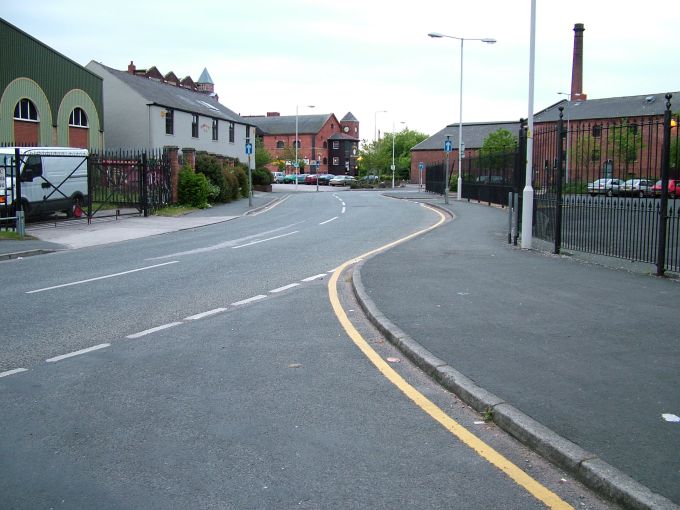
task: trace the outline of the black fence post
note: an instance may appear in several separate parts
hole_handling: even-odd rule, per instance
[[[143,151],[142,158],[142,164],[140,170],[141,173],[140,178],[141,191],[140,195],[142,203],[143,216],[148,218],[148,204],[147,189],[146,180],[147,182],[148,164],[147,153]]]
[[[21,176],[20,172],[21,168],[21,158],[20,149],[16,148],[15,150],[14,179],[14,187],[15,191],[14,206],[16,220],[15,221],[15,229],[21,239],[24,239],[24,226],[25,228],[21,188]]]
[[[657,256],[657,276],[663,276],[665,271],[666,251],[668,211],[668,189],[670,158],[671,117],[671,102],[672,94],[669,93],[665,95],[666,100],[666,108],[664,113],[662,158],[661,177],[661,197],[660,201],[658,241]]]
[[[88,194],[87,203],[87,216],[88,224],[90,224],[92,219],[92,207],[93,195],[94,191],[93,186],[94,179],[93,178],[94,165],[93,164],[93,158],[96,158],[91,151],[88,153],[87,164],[87,196]]]
[[[563,177],[564,155],[564,138],[566,134],[564,130],[563,112],[564,108],[560,105],[559,110],[559,118],[557,128],[557,158],[555,171],[556,183],[555,204],[554,249],[554,254],[559,254],[561,249],[562,219],[562,187]]]

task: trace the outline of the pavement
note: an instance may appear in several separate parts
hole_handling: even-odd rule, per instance
[[[677,325],[680,278],[654,278],[654,266],[580,254],[551,255],[548,247],[536,241],[536,249],[528,251],[507,244],[507,209],[465,202],[444,203],[442,197],[408,188],[387,193],[395,198],[418,200],[447,212],[455,219],[431,232],[358,264],[352,277],[356,295],[371,321],[418,366],[481,413],[485,412],[499,426],[611,500],[630,508],[678,509],[680,501],[680,424],[665,420],[663,416],[680,415],[680,354]],[[28,226],[29,241],[0,240],[0,260],[139,238],[226,221],[263,210],[294,190],[289,186],[275,186],[274,193],[255,193],[252,208],[245,199],[178,217],[130,217],[87,222],[83,220]]]

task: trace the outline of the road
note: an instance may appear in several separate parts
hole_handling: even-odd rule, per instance
[[[231,222],[139,240],[0,263],[5,290],[3,341],[0,345],[0,508],[520,508],[611,508],[557,470],[500,432],[401,358],[360,315],[349,288],[350,271],[333,271],[354,258],[437,223],[442,216],[420,205],[386,198],[370,191],[292,195],[268,212]],[[362,351],[340,316],[346,315],[377,360]],[[453,423],[464,423],[476,436],[452,436]],[[384,360],[390,360],[403,382],[385,378]],[[438,421],[432,418],[433,406],[442,411]]]

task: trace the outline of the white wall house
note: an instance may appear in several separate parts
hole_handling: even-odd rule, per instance
[[[248,158],[244,149],[247,141],[254,143],[255,127],[230,109],[221,104],[213,94],[207,94],[160,80],[113,69],[92,60],[86,68],[103,78],[104,111],[107,121],[106,148],[119,149],[159,148],[170,146],[193,149],[235,158],[247,164]],[[251,157],[251,167],[255,168],[254,157]]]

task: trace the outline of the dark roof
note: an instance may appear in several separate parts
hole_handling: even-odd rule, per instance
[[[488,135],[500,129],[506,129],[517,137],[519,130],[519,121],[514,122],[499,122],[477,123],[463,123],[463,141],[465,145],[465,149],[477,149],[482,147],[484,141]],[[449,135],[455,150],[458,146],[458,142],[459,124],[451,124],[418,144],[410,150],[417,151],[443,150],[446,136]]]
[[[254,125],[263,133],[267,135],[274,135],[295,134],[296,115],[290,116],[244,116],[243,118],[247,120]],[[298,122],[298,134],[314,134],[318,133],[333,114],[320,114],[316,115],[301,115],[297,116]]]
[[[251,123],[220,103],[212,96],[177,86],[130,74],[125,71],[116,70],[99,63],[102,67],[131,88],[152,104],[156,104],[165,107],[189,112],[242,124],[251,125]]]
[[[590,99],[583,101],[571,101],[563,100],[539,112],[534,115],[534,122],[556,122],[559,117],[559,106],[564,106],[564,119],[577,120],[620,118],[663,115],[665,108],[665,93],[597,99]],[[680,92],[672,92],[674,98],[680,97]]]
[[[360,140],[356,138],[351,136],[344,133],[335,133],[329,137],[328,140],[343,140],[358,141]]]
[[[359,122],[357,118],[350,112],[348,112],[341,120],[341,122]]]

